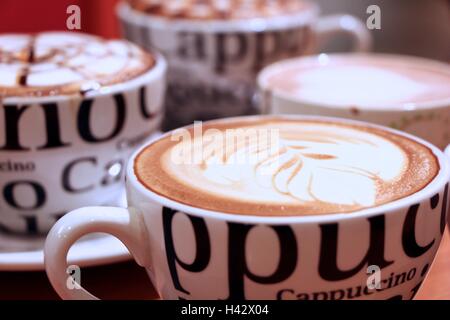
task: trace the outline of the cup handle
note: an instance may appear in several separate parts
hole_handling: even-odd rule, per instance
[[[351,15],[341,14],[336,15],[331,15],[320,18],[315,27],[315,29],[319,37],[319,43],[323,44],[336,34],[344,33],[350,35],[354,40],[354,46],[352,51],[359,52],[369,52],[372,48],[373,39],[365,24],[359,19]]]
[[[80,300],[88,300],[99,299],[77,284],[73,287],[66,284],[74,279],[68,273],[67,255],[70,248],[78,239],[87,234],[99,232],[111,234],[116,237],[124,243],[138,264],[142,266],[150,266],[148,251],[148,237],[142,215],[132,208],[127,209],[112,207],[86,207],[70,212],[57,221],[49,233],[46,240],[44,251],[45,268],[49,279],[54,289],[63,299]]]

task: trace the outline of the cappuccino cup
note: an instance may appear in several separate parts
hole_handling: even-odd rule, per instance
[[[348,35],[354,41],[354,51],[369,51],[371,38],[365,24],[350,15],[336,15],[319,18],[319,7],[313,3],[300,0],[275,1],[257,0],[219,1],[186,1],[162,0],[150,1],[133,0],[121,2],[117,10],[124,36],[128,39],[146,48],[155,48],[164,54],[168,61],[168,87],[165,102],[165,119],[163,125],[164,130],[172,129],[191,124],[196,120],[202,120],[259,113],[258,107],[255,102],[256,78],[258,71],[273,62],[288,58],[310,54],[318,51],[320,47],[338,34]]]
[[[376,123],[408,132],[427,140],[442,149],[446,147],[450,139],[450,64],[427,59],[400,55],[378,54],[323,54],[315,56],[288,60],[273,64],[262,71],[257,79],[260,92],[260,102],[264,113],[318,115],[348,118]]]
[[[81,33],[59,32],[46,32],[33,35],[21,34],[0,34],[0,231],[28,234],[46,233],[56,221],[66,212],[87,204],[114,204],[124,188],[123,181],[127,159],[135,148],[157,130],[162,118],[166,63],[163,57],[155,53],[148,53],[125,40],[107,40]]]
[[[162,299],[213,299],[228,300],[261,299],[335,300],[348,299],[411,299],[416,294],[434,258],[444,231],[447,211],[448,184],[450,177],[448,160],[442,151],[421,139],[399,131],[367,123],[335,118],[299,116],[254,116],[217,120],[178,129],[150,142],[133,155],[127,168],[127,185],[128,209],[111,207],[86,207],[70,212],[58,221],[47,237],[45,248],[46,271],[55,290],[63,299],[91,299],[96,297],[84,289],[68,290],[67,253],[72,244],[82,236],[94,232],[105,232],[117,237],[126,245],[140,266],[144,267]]]

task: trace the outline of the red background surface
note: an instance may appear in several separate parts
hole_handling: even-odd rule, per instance
[[[66,25],[66,20],[69,16],[66,12],[68,6],[73,5],[78,5],[81,10],[81,31],[95,34],[110,38],[118,37],[120,33],[115,12],[115,7],[118,0],[40,0],[36,1],[24,0],[0,0],[0,33],[11,32],[36,32],[50,30],[67,30]]]

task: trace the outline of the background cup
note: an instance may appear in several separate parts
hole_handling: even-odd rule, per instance
[[[149,71],[129,81],[86,93],[85,95],[5,98],[0,103],[0,122],[3,126],[0,135],[0,230],[32,234],[47,232],[59,217],[68,211],[86,204],[115,204],[123,189],[123,181],[127,159],[136,147],[158,129],[161,121],[165,84],[166,62],[162,56],[156,55],[156,63]]]
[[[166,56],[169,65],[167,94],[165,102],[166,106],[166,116],[162,129],[171,129],[184,125],[190,124],[195,120],[204,120],[257,113],[257,105],[254,101],[256,75],[261,68],[273,62],[286,58],[318,52],[318,45],[341,33],[350,35],[354,43],[354,51],[368,51],[371,44],[371,38],[365,25],[354,17],[346,15],[331,16],[319,19],[319,8],[311,2],[301,13],[278,17],[225,21],[218,20],[206,21],[166,18],[148,15],[131,8],[126,2],[122,2],[117,10],[125,37],[147,48],[156,48]]]
[[[414,134],[428,141],[442,149],[446,147],[450,140],[450,98],[438,102],[428,103],[406,104],[403,108],[395,107],[369,107],[350,105],[348,107],[336,106],[324,103],[312,103],[274,89],[267,84],[267,79],[271,74],[276,73],[281,69],[289,69],[292,63],[305,66],[318,65],[324,66],[342,58],[350,59],[353,57],[357,59],[368,57],[391,59],[397,64],[399,63],[406,67],[418,65],[425,69],[450,74],[450,65],[432,60],[410,56],[379,54],[327,54],[288,60],[276,63],[264,69],[258,77],[258,84],[260,91],[259,98],[264,113],[285,114],[317,115],[346,118],[365,121],[387,126]]]
[[[351,213],[311,216],[283,217],[264,217],[229,214],[199,209],[170,200],[146,189],[139,181],[134,172],[134,155],[129,164],[127,172],[128,209],[101,207],[89,207],[76,210],[61,218],[49,234],[45,248],[46,270],[53,287],[64,299],[85,299],[96,298],[83,289],[69,290],[65,281],[73,281],[68,276],[66,259],[69,248],[80,237],[91,232],[107,232],[121,239],[132,253],[139,265],[144,266],[162,299],[396,299],[412,299],[428,271],[439,245],[445,226],[447,210],[448,182],[450,178],[448,159],[440,150],[421,140],[395,130],[397,135],[405,135],[428,146],[439,160],[440,170],[434,180],[422,190],[408,197],[380,206]],[[376,278],[383,287],[378,290],[366,287]],[[333,121],[352,122],[334,119]]]

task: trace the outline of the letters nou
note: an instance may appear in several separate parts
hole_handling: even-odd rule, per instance
[[[226,222],[227,241],[226,250],[222,253],[215,252],[225,249],[215,247],[213,239],[217,236],[214,230],[210,230],[204,218],[190,215],[168,208],[163,208],[163,228],[167,262],[174,286],[182,297],[198,294],[188,287],[180,274],[190,273],[190,277],[198,277],[199,281],[205,281],[200,274],[209,267],[213,256],[223,256],[223,263],[227,265],[226,274],[220,275],[227,280],[228,290],[228,297],[215,297],[221,299],[239,300],[251,298],[246,291],[246,282],[267,286],[280,284],[294,276],[299,278],[298,270],[310,266],[316,266],[317,281],[334,284],[354,278],[362,280],[362,286],[355,288],[341,288],[332,292],[312,293],[298,293],[301,289],[301,278],[294,281],[300,287],[281,290],[276,286],[266,289],[273,293],[272,299],[334,299],[353,298],[393,288],[410,281],[416,281],[409,295],[414,296],[426,272],[421,272],[420,276],[413,265],[414,259],[424,255],[438,242],[436,238],[430,236],[426,242],[418,243],[416,233],[419,208],[421,209],[420,215],[432,215],[442,235],[445,227],[447,208],[448,185],[447,184],[442,195],[437,194],[427,201],[404,208],[402,223],[396,231],[386,223],[386,214],[382,213],[365,218],[361,217],[360,226],[368,226],[369,234],[364,246],[364,254],[348,268],[339,267],[339,261],[343,251],[352,250],[352,244],[340,241],[341,233],[346,232],[339,221],[332,223],[318,223],[316,227],[320,240],[315,244],[319,253],[317,262],[302,260],[301,243],[309,240],[297,231],[294,225],[267,225],[275,235],[274,246],[279,248],[279,253],[272,258],[277,260],[271,274],[260,275],[252,271],[246,258],[251,255],[253,262],[264,259],[268,253],[266,248],[252,247],[256,251],[249,255],[247,243],[249,232],[258,225],[243,223]],[[186,215],[194,233],[192,246],[195,256],[192,261],[186,262],[178,255],[174,239],[173,225],[174,215]],[[398,269],[396,274],[389,272],[388,277],[382,280],[380,289],[371,290],[366,285],[366,269],[368,265],[377,265],[382,272],[395,263],[396,257],[406,257],[412,262],[408,270]],[[403,252],[391,253],[386,243],[387,235],[393,232],[399,232],[399,248]],[[409,265],[403,265],[396,268],[405,268]],[[352,284],[354,279],[344,285]]]
[[[122,144],[131,138],[126,125],[128,113],[135,112],[144,121],[153,119],[155,115],[147,110],[146,89],[142,86],[137,93],[139,106],[127,105],[126,96],[121,93],[103,97],[47,103],[13,104],[0,105],[0,172],[2,176],[0,182],[0,209],[16,212],[20,220],[24,221],[28,232],[34,233],[39,232],[37,217],[50,201],[65,201],[60,199],[52,199],[54,192],[70,197],[121,182],[124,172],[126,156],[122,149],[128,149],[132,146]],[[44,212],[55,220],[65,212]],[[82,172],[89,179],[80,179]],[[0,229],[9,229],[0,224]],[[139,137],[143,136],[143,132],[139,132]],[[108,153],[102,155],[99,150]],[[55,166],[50,168],[48,162]]]

